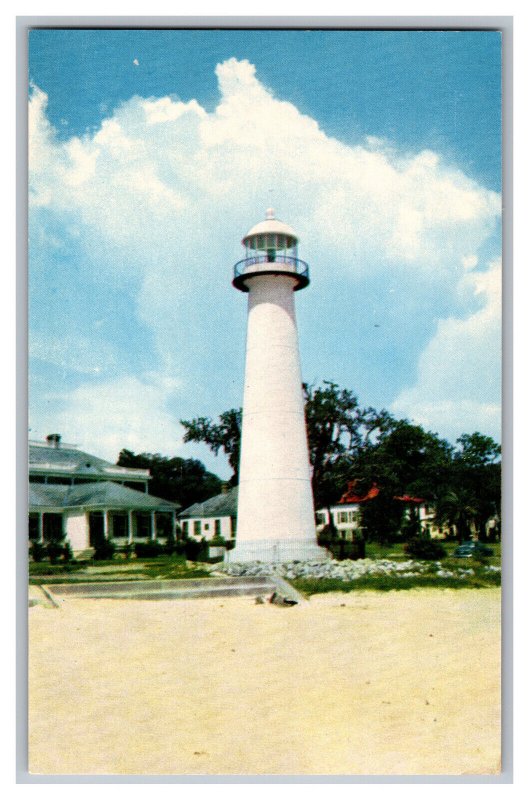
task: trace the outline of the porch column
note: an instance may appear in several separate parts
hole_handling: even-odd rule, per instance
[[[108,509],[105,509],[103,513],[103,531],[104,539],[108,539],[109,537],[109,513]]]
[[[131,543],[133,539],[133,514],[132,510],[128,510],[128,543]]]
[[[156,513],[155,511],[151,511],[151,517],[150,536],[151,540],[155,540],[157,538],[156,517]]]
[[[44,538],[43,512],[39,512],[38,517],[38,541],[43,544]]]

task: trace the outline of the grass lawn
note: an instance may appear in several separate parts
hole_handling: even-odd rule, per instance
[[[169,580],[208,577],[210,572],[199,566],[187,566],[185,558],[181,556],[161,556],[154,558],[115,559],[108,561],[88,561],[52,564],[47,562],[29,563],[29,584],[60,583],[97,582],[119,580]]]
[[[367,590],[382,591],[388,591],[412,589],[425,587],[436,588],[466,589],[471,588],[487,588],[501,585],[501,573],[488,571],[486,567],[472,563],[473,575],[468,574],[460,577],[449,577],[439,576],[434,573],[408,577],[403,577],[391,575],[365,575],[350,581],[344,581],[332,578],[313,579],[309,578],[298,578],[291,581],[292,585],[303,594],[308,595],[330,592],[346,592]],[[453,564],[450,560],[443,560],[443,570],[450,571]]]
[[[451,556],[458,542],[443,543],[448,556],[441,561],[441,569],[433,562],[420,562],[427,565],[420,575],[403,576],[392,574],[366,574],[347,581],[334,578],[297,578],[291,581],[298,590],[307,595],[333,591],[375,590],[382,591],[423,587],[453,588],[480,588],[501,585],[501,547],[499,543],[491,544],[495,554],[483,563],[475,559],[458,559]],[[109,561],[89,561],[52,564],[45,562],[29,564],[29,584],[41,584],[113,581],[120,580],[168,580],[209,577],[210,573],[206,565],[192,564],[179,555],[152,558],[116,559]],[[406,554],[402,543],[386,545],[366,543],[366,559],[402,562],[410,560]]]
[[[408,560],[409,556],[404,553],[404,543],[395,543],[384,545],[374,542],[366,542],[366,558],[375,559]],[[490,560],[491,564],[499,563],[501,555],[501,543],[486,543],[493,549],[494,553]],[[459,542],[439,540],[447,553],[447,557],[451,556],[455,549],[459,546]],[[464,563],[465,559],[459,559],[460,562]]]

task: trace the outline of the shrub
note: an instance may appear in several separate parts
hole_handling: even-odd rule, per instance
[[[173,532],[171,531],[167,534],[165,543],[163,547],[163,550],[166,555],[174,555],[177,551],[177,543]]]
[[[56,564],[60,558],[63,554],[64,550],[63,544],[57,541],[50,541],[46,546],[46,552],[48,557],[51,564]]]
[[[164,549],[160,543],[156,540],[145,542],[139,542],[135,544],[135,552],[137,557],[142,558],[148,558],[157,557],[163,554]]]
[[[406,554],[412,557],[425,560],[440,560],[446,556],[446,552],[444,548],[439,542],[423,537],[417,537],[412,539],[404,545],[404,550]]]
[[[208,557],[208,544],[204,541],[206,540],[198,541],[189,538],[185,543],[185,555],[187,560],[194,561],[206,560]]]
[[[115,554],[116,547],[113,542],[104,538],[102,538],[96,542],[94,549],[94,553],[93,558],[96,560],[112,560]]]
[[[186,548],[187,540],[180,540],[176,542],[175,547],[175,553],[180,556],[185,556],[186,552]]]
[[[209,546],[212,547],[226,547],[226,540],[221,536],[215,536],[214,538],[209,541]]]
[[[67,540],[63,547],[62,554],[63,561],[67,563],[71,562],[73,559],[73,553],[70,542],[68,541]]]
[[[320,546],[327,546],[331,542],[337,540],[337,532],[335,527],[334,529],[331,525],[327,524],[319,533],[317,537],[317,541]]]
[[[33,541],[30,546],[29,551],[30,556],[34,562],[38,563],[43,561],[46,555],[46,548],[41,542],[37,541]]]

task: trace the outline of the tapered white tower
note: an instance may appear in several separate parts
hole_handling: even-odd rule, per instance
[[[246,258],[235,265],[234,287],[249,294],[246,360],[239,486],[236,547],[230,554],[230,561],[279,561],[325,559],[328,553],[317,545],[311,484],[294,300],[294,292],[309,285],[308,265],[297,257],[297,236],[289,226],[276,219],[273,209],[268,209],[265,220],[252,228],[242,241],[246,249]]]

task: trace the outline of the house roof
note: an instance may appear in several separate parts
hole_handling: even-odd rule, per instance
[[[338,504],[357,503],[361,503],[373,499],[378,496],[380,491],[375,482],[373,483],[370,489],[364,494],[357,494],[356,487],[359,480],[356,479],[347,483],[347,489],[338,502]]]
[[[217,495],[202,502],[196,503],[180,512],[178,516],[181,518],[188,518],[195,517],[200,518],[236,516],[237,512],[238,487],[234,487],[228,491]]]
[[[109,481],[70,486],[30,484],[29,489],[29,508],[36,511],[40,508],[101,508],[130,510],[175,511],[181,507],[177,504]]]
[[[80,475],[99,476],[108,479],[112,476],[118,476],[124,479],[130,479],[149,480],[149,470],[118,466],[96,456],[87,453],[74,447],[66,445],[60,447],[29,443],[29,471],[38,473],[53,472],[71,475]]]
[[[45,465],[72,466],[76,467],[91,466],[96,467],[113,466],[110,462],[72,447],[64,446],[57,447],[37,445],[29,443],[29,465]]]

